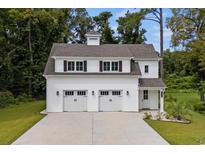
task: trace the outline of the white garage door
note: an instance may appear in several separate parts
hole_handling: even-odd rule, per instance
[[[64,91],[64,111],[87,111],[87,91],[85,90],[68,90]]]
[[[99,110],[102,111],[122,111],[122,91],[120,90],[103,90],[98,93],[100,93],[99,100]]]

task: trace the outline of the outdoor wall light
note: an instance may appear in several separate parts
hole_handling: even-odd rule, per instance
[[[58,92],[57,90],[56,95],[59,96],[59,91]]]
[[[129,91],[127,91],[126,94],[129,95]]]
[[[92,91],[92,95],[94,95],[94,91]]]

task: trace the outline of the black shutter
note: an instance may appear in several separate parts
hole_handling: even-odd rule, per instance
[[[67,72],[67,62],[68,61],[64,60],[64,72]]]
[[[122,61],[119,61],[119,72],[122,72]]]
[[[102,72],[103,70],[102,68],[103,66],[102,67],[103,63],[102,61],[99,61],[99,71]]]
[[[84,72],[87,72],[87,61],[84,61]]]

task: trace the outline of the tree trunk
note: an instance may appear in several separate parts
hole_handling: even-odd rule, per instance
[[[160,10],[160,58],[161,56],[162,60],[160,60],[160,76],[163,80],[164,79],[164,75],[163,64],[163,15],[162,8],[158,9]]]
[[[32,74],[33,60],[32,46],[31,39],[31,18],[30,16],[28,23],[29,30],[28,33],[28,40],[29,48],[30,56],[30,60],[29,75],[29,82],[28,80],[29,83],[28,88],[29,88],[28,92],[29,96],[32,96]]]

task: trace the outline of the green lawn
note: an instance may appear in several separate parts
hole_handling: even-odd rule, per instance
[[[144,120],[153,128],[163,137],[171,144],[205,144],[205,114],[201,114],[193,111],[191,119],[192,123],[190,124],[182,124],[170,122],[166,122],[150,120]],[[166,95],[171,95],[176,98],[180,101],[182,100],[193,104],[198,103],[200,102],[199,97],[197,92],[191,93],[166,93]],[[166,99],[165,101],[165,106],[166,104]]]
[[[45,101],[36,101],[34,102],[22,103],[19,105],[11,105],[5,108],[1,108],[0,111],[0,144],[10,144],[14,141],[27,130],[30,128],[37,122],[45,116],[42,115],[38,113],[44,109],[45,109]]]
[[[194,112],[193,111],[192,119],[192,123],[190,124],[182,124],[170,122],[165,122],[150,120],[144,120],[153,128],[165,139],[171,144],[205,144],[205,116],[201,114]]]

